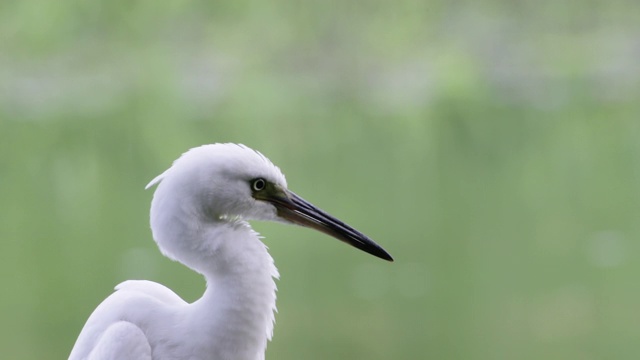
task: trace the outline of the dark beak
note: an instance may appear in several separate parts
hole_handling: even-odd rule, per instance
[[[315,229],[353,246],[372,255],[388,261],[393,261],[391,255],[375,242],[355,229],[313,205],[292,192],[283,189],[278,191],[276,196],[271,196],[266,200],[271,202],[277,209],[278,216],[295,224]]]

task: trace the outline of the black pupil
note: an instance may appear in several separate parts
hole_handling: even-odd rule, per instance
[[[264,188],[265,184],[264,180],[260,179],[258,179],[254,181],[254,189],[257,190],[262,190]]]

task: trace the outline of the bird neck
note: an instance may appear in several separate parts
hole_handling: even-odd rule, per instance
[[[223,344],[219,349],[234,349],[235,353],[221,354],[221,358],[245,358],[242,353],[251,358],[264,354],[267,342],[272,336],[276,296],[276,287],[274,279],[279,275],[265,246],[260,240],[258,234],[251,229],[246,222],[227,222],[216,225],[215,229],[210,229],[209,234],[217,244],[206,269],[201,269],[207,281],[207,288],[203,297],[194,303],[195,314],[208,314],[199,319],[202,323],[201,329],[208,329],[210,345]]]

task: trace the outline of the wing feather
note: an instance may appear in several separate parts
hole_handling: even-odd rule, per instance
[[[140,316],[144,317],[145,313],[157,310],[167,306],[186,305],[185,301],[165,286],[150,281],[136,280],[128,280],[116,286],[116,291],[104,300],[93,312],[84,326],[78,338],[68,360],[105,360],[118,359],[122,360],[145,359],[151,359],[151,348],[148,340],[144,332],[134,320]]]
[[[109,326],[100,338],[98,342],[91,352],[88,358],[90,360],[151,360],[151,347],[145,335],[140,328],[130,322],[120,321]]]

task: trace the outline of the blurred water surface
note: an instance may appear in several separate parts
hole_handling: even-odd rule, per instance
[[[394,255],[396,263],[387,264],[309,230],[264,223],[253,224],[262,233],[281,272],[276,330],[266,358],[276,359],[637,359],[640,354],[640,284],[637,280],[640,228],[640,5],[628,0],[601,2],[468,1],[216,2],[107,1],[103,2],[26,0],[0,3],[0,265],[3,286],[0,349],[6,359],[65,359],[90,312],[120,281],[137,277],[161,282],[192,302],[205,288],[201,277],[159,255],[148,229],[148,208],[152,192],[142,188],[189,147],[212,142],[241,142],[260,150],[283,169],[293,190],[373,237]]]

